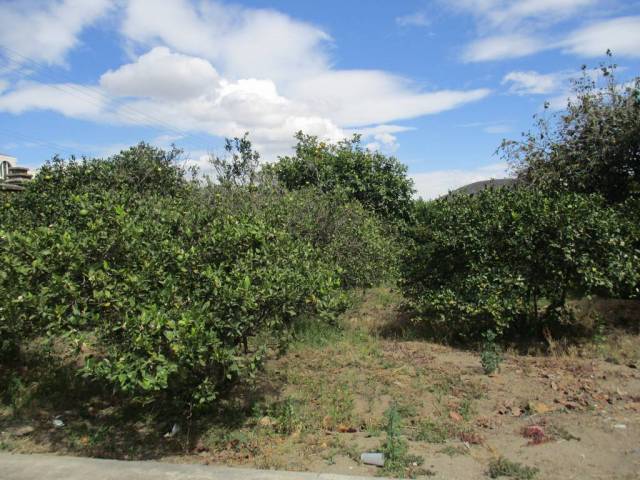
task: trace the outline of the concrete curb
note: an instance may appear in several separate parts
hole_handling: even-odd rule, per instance
[[[20,454],[0,453],[0,479],[5,480],[295,480],[371,480],[373,477],[352,476],[321,473],[274,471],[186,464],[172,464],[153,461],[125,461],[35,454],[29,455]]]

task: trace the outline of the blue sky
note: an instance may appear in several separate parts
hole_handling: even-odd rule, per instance
[[[18,157],[18,163],[35,169],[54,154],[105,156],[143,140],[164,147],[174,143],[184,150],[184,159],[206,168],[208,154],[220,152],[223,138],[248,132],[266,162],[291,151],[293,132],[300,130],[334,141],[358,131],[369,148],[395,155],[408,166],[420,195],[430,198],[474,180],[505,175],[505,165],[493,153],[503,138],[516,138],[532,125],[532,117],[548,99],[553,108],[560,108],[570,94],[569,81],[584,63],[595,68],[610,48],[623,81],[638,75],[640,64],[640,2],[617,0],[486,0],[420,1],[326,0],[322,2],[293,0],[247,0],[233,3],[214,0],[103,0],[9,1],[0,1],[0,152]]]

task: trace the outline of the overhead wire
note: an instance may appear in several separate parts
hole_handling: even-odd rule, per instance
[[[72,83],[57,83],[61,80],[55,78],[46,71],[50,66],[22,54],[8,47],[0,45],[6,56],[15,62],[20,63],[26,62],[34,66],[39,70],[38,74],[43,77],[54,83],[48,85],[48,86],[92,104],[102,109],[105,104],[105,98],[109,99],[112,106],[119,108],[118,113],[124,117],[135,123],[140,124],[140,120],[145,119],[152,125],[141,125],[158,128],[158,125],[163,127],[165,130],[183,137],[187,136],[199,138],[206,144],[210,144],[211,140],[203,135],[195,132],[180,129],[159,118],[135,108],[121,100],[119,106],[117,99],[105,93],[95,93],[85,88],[81,88],[75,84],[67,77],[67,81]],[[206,146],[203,150],[207,150]]]

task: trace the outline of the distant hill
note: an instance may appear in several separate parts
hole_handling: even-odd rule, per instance
[[[477,193],[482,190],[488,188],[503,188],[509,186],[515,185],[517,183],[517,179],[513,178],[505,178],[501,179],[493,179],[485,180],[474,182],[459,188],[450,192],[445,197],[452,195],[461,193],[468,194],[473,194]]]

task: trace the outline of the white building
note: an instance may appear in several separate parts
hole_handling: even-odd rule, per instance
[[[4,181],[8,177],[9,173],[9,169],[17,166],[17,162],[16,158],[6,155],[0,154],[0,181]]]

